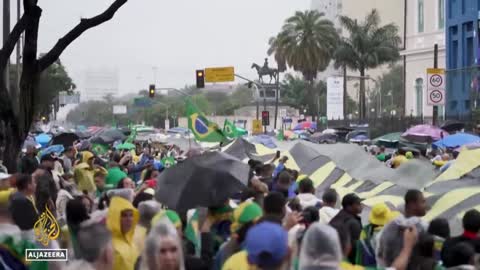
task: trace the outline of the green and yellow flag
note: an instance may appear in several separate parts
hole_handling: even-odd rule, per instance
[[[236,126],[233,123],[226,119],[224,123],[224,127],[223,132],[225,135],[227,137],[231,139],[243,136],[243,135],[247,135],[248,133],[247,131]]]
[[[218,125],[214,123],[209,121],[192,102],[191,100],[187,99],[186,102],[187,109],[188,127],[193,133],[195,137],[198,141],[205,142],[224,142],[228,140],[224,135],[222,131],[218,127]]]
[[[195,210],[195,211],[191,217],[187,222],[187,225],[184,231],[185,238],[192,243],[195,248],[195,254],[200,254],[200,242],[199,235],[200,237],[199,226],[199,219],[198,210]]]

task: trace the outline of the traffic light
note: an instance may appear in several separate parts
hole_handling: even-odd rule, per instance
[[[196,73],[196,87],[199,88],[204,88],[205,86],[205,74],[204,70],[197,70]]]
[[[262,125],[264,126],[268,126],[269,124],[269,111],[262,111]]]
[[[155,96],[155,85],[153,84],[152,83],[149,87],[149,96],[150,98],[154,98]]]

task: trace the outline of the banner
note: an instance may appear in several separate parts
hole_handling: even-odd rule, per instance
[[[327,119],[343,119],[344,114],[343,101],[344,97],[343,93],[344,89],[343,78],[341,77],[329,77],[327,80]]]

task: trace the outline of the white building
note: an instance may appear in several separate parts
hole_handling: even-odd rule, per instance
[[[102,100],[105,96],[110,95],[117,96],[119,89],[119,72],[115,69],[110,69],[105,68],[101,69],[90,69],[85,72],[84,83],[84,88],[82,92],[82,101],[95,100]]]
[[[407,0],[406,37],[406,48],[402,53],[405,57],[405,67],[406,71],[405,86],[405,94],[406,114],[419,116],[421,115],[429,117],[433,116],[433,107],[427,105],[426,90],[427,82],[426,68],[433,68],[434,46],[437,43],[439,48],[438,59],[438,68],[445,68],[446,64],[445,35],[445,0]],[[442,105],[439,109],[439,116],[444,115],[444,109]]]
[[[342,33],[342,29],[339,21],[339,17],[342,12],[342,0],[312,0],[311,5],[311,10],[316,10],[324,14],[325,18],[333,22],[335,27],[340,34]],[[333,61],[327,68],[326,70],[318,74],[318,79],[322,80],[326,80],[328,77],[339,74],[339,71],[334,68]]]

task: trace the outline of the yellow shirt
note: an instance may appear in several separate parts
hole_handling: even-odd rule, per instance
[[[247,252],[245,251],[240,251],[231,256],[224,264],[222,268],[222,270],[254,270],[258,269],[254,266],[248,263]]]

